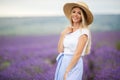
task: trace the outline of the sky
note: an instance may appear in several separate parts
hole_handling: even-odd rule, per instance
[[[83,1],[87,3],[89,7],[93,14],[120,14],[120,0],[0,0],[0,17],[9,17],[13,16],[11,17],[15,16],[19,17],[30,16],[55,16],[64,15],[63,10],[63,6],[66,2],[70,2]]]

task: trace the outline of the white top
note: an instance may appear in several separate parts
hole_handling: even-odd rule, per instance
[[[77,29],[75,32],[67,34],[64,39],[63,43],[64,47],[64,54],[74,54],[74,53],[76,49],[79,38],[81,35],[85,34],[89,37],[88,38],[90,37],[89,30],[86,28],[82,28],[84,29],[79,30],[81,29]],[[85,54],[85,50],[87,46],[88,42],[88,39],[87,42],[84,48],[81,56],[84,56]]]

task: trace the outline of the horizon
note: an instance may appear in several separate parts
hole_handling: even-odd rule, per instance
[[[27,18],[40,17],[65,17],[65,15],[42,15],[36,16],[38,15],[35,15],[31,16],[0,16],[0,18]],[[120,14],[93,14],[93,16],[111,16],[114,15],[112,16],[116,15],[120,15]]]

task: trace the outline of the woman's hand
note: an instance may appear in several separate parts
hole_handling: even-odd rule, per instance
[[[73,31],[72,27],[68,27],[64,29],[61,34],[64,35],[65,35],[72,32]]]

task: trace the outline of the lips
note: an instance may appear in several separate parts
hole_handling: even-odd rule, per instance
[[[78,21],[80,20],[76,17],[72,17],[72,20],[76,22],[77,21]]]
[[[77,20],[79,18],[74,17],[71,19]]]

